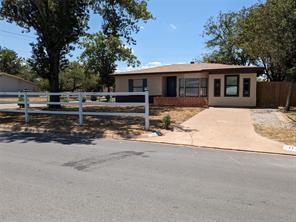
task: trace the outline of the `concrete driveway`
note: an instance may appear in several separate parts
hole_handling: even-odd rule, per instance
[[[253,151],[254,151],[289,154],[295,154],[295,153],[283,150],[283,144],[263,137],[256,133],[253,126],[250,109],[238,108],[209,108],[196,115],[181,125],[183,129],[181,132],[169,132],[160,137],[150,137],[146,136],[138,139],[140,140],[156,142],[160,142],[178,144],[210,147],[231,149]]]

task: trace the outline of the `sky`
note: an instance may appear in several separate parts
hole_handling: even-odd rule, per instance
[[[137,45],[131,47],[141,63],[141,68],[177,63],[188,63],[194,59],[201,58],[207,51],[205,44],[206,39],[202,37],[203,30],[203,26],[211,16],[217,16],[220,11],[224,12],[235,11],[239,10],[243,7],[248,7],[258,2],[258,0],[150,0],[148,4],[149,9],[152,13],[155,19],[149,21],[145,24],[140,24],[142,30],[134,36],[137,41]],[[4,21],[0,21],[0,46],[15,50],[22,58],[29,58],[31,55],[31,47],[29,44],[34,41],[35,37],[34,33],[22,33],[20,28],[14,24],[11,24]],[[100,27],[100,18],[97,16],[92,16],[89,24],[90,28],[90,32],[98,31]],[[76,49],[73,53],[72,60],[77,58],[81,54],[81,49]],[[124,63],[120,63],[118,69],[122,70],[128,69]]]

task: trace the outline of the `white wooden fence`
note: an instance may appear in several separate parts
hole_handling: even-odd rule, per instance
[[[134,117],[141,117],[145,119],[145,129],[148,130],[149,128],[149,90],[144,92],[120,92],[112,93],[108,92],[104,93],[87,92],[63,92],[59,93],[37,92],[0,92],[0,108],[0,112],[7,112],[24,113],[26,123],[30,122],[29,121],[29,114],[41,114],[64,115],[79,115],[79,124],[83,126],[83,116],[111,116]],[[84,105],[104,106],[113,107],[144,107],[144,113],[116,112],[84,112]],[[89,101],[83,101],[83,97],[88,97],[90,96],[103,97],[110,96],[110,98],[120,96],[120,97],[129,96],[144,96],[145,102],[128,103],[122,102],[111,102]],[[31,109],[29,105],[77,105],[78,111],[47,110],[37,109]],[[50,102],[48,98],[47,101],[30,101],[29,97],[43,97],[56,96],[74,99],[70,101]],[[2,97],[19,97],[17,98],[23,97],[22,101],[1,101]],[[6,108],[8,104],[13,105],[17,105],[15,108]],[[23,104],[23,108],[16,108],[19,104]]]

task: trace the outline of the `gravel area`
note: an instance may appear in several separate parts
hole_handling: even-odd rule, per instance
[[[254,109],[253,111],[252,109],[251,115],[254,122],[254,124],[258,124],[267,126],[279,128],[278,127],[284,128],[288,128],[295,127],[296,125],[296,123],[290,119],[281,112],[276,109]]]

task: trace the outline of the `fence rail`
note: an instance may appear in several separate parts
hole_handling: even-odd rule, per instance
[[[0,112],[5,112],[24,113],[25,121],[27,123],[29,123],[29,114],[39,114],[62,115],[77,115],[79,118],[79,125],[83,125],[83,116],[111,116],[134,117],[140,117],[144,118],[145,122],[145,129],[148,130],[149,128],[149,90],[144,92],[109,92],[111,93],[104,92],[100,93],[92,92],[63,92],[59,93],[39,92],[0,92],[0,108]],[[144,102],[135,103],[109,102],[83,101],[83,97],[88,97],[90,96],[103,97],[110,96],[110,98],[120,96],[144,96],[145,99]],[[144,107],[144,113],[120,112],[94,112],[84,111],[84,105],[89,105],[107,107]],[[29,109],[31,105],[76,105],[79,111],[46,110]],[[58,96],[75,99],[72,101],[49,102],[49,98],[50,96]],[[1,101],[2,97],[12,97],[23,98],[19,101]],[[36,97],[47,97],[47,101],[30,101],[29,98],[33,96]],[[1,105],[22,105],[24,108],[6,108],[1,107]]]

